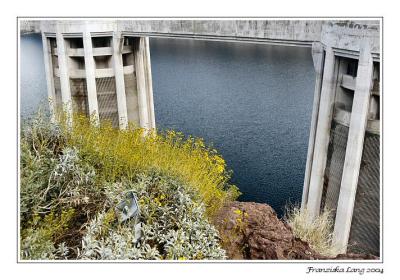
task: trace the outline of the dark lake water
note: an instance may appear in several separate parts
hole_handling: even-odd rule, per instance
[[[285,204],[289,201],[293,203],[300,202],[305,168],[314,85],[314,72],[310,49],[306,48],[271,46],[257,44],[227,43],[172,39],[150,39],[156,123],[158,129],[174,129],[195,136],[204,138],[207,144],[211,144],[224,156],[229,169],[233,170],[233,183],[237,185],[243,194],[239,200],[269,203],[280,215]],[[31,113],[40,101],[46,99],[46,89],[40,36],[31,35],[21,37],[21,114]]]

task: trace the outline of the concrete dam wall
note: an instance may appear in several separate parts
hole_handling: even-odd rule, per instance
[[[380,99],[382,94],[380,90],[380,21],[365,21],[273,20],[70,20],[62,21],[20,21],[21,32],[41,32],[42,36],[48,92],[52,113],[63,107],[69,112],[77,111],[100,120],[111,120],[115,127],[125,128],[128,122],[133,122],[146,129],[156,128],[155,118],[149,45],[148,37],[163,37],[208,40],[233,41],[309,47],[313,58],[316,77],[311,125],[302,201],[302,209],[308,211],[312,220],[325,210],[332,210],[335,218],[334,237],[335,246],[341,251],[351,250],[380,254]]]

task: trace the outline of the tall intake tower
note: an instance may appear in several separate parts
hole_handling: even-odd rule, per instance
[[[334,228],[334,243],[341,252],[349,251],[380,255],[380,97],[380,22],[368,22],[341,22],[324,24],[321,33],[321,41],[313,43],[312,52],[316,74],[316,81],[311,129],[310,134],[308,156],[303,191],[302,208],[309,212],[311,219],[317,216],[323,211],[330,211],[335,221]]]
[[[155,127],[150,58],[148,37],[122,36],[116,23],[112,21],[94,22],[59,22],[53,24],[43,23],[42,35],[45,58],[45,66],[49,99],[53,111],[63,108],[70,112],[76,112],[91,116],[101,121],[108,120],[116,127],[125,128],[130,121],[141,127],[150,129]]]

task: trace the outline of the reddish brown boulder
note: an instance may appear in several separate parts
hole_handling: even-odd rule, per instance
[[[222,241],[222,246],[227,251],[228,259],[262,259],[266,260],[271,259],[287,260],[294,259],[312,260],[319,259],[329,259],[312,250],[307,243],[293,236],[291,227],[277,217],[275,212],[269,205],[251,202],[233,202],[223,208],[215,218],[215,224],[219,231]],[[340,255],[336,257],[339,259],[354,259],[377,258],[373,256],[353,255]]]

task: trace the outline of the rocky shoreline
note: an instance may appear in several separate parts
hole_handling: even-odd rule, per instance
[[[214,222],[220,233],[222,241],[222,246],[226,251],[229,259],[238,260],[321,260],[333,259],[340,260],[350,259],[354,260],[375,259],[380,259],[376,256],[365,254],[352,254],[354,253],[340,254],[333,258],[321,255],[310,248],[309,244],[295,237],[289,225],[278,218],[275,212],[269,205],[252,202],[240,202],[236,201],[223,207],[215,218]]]

